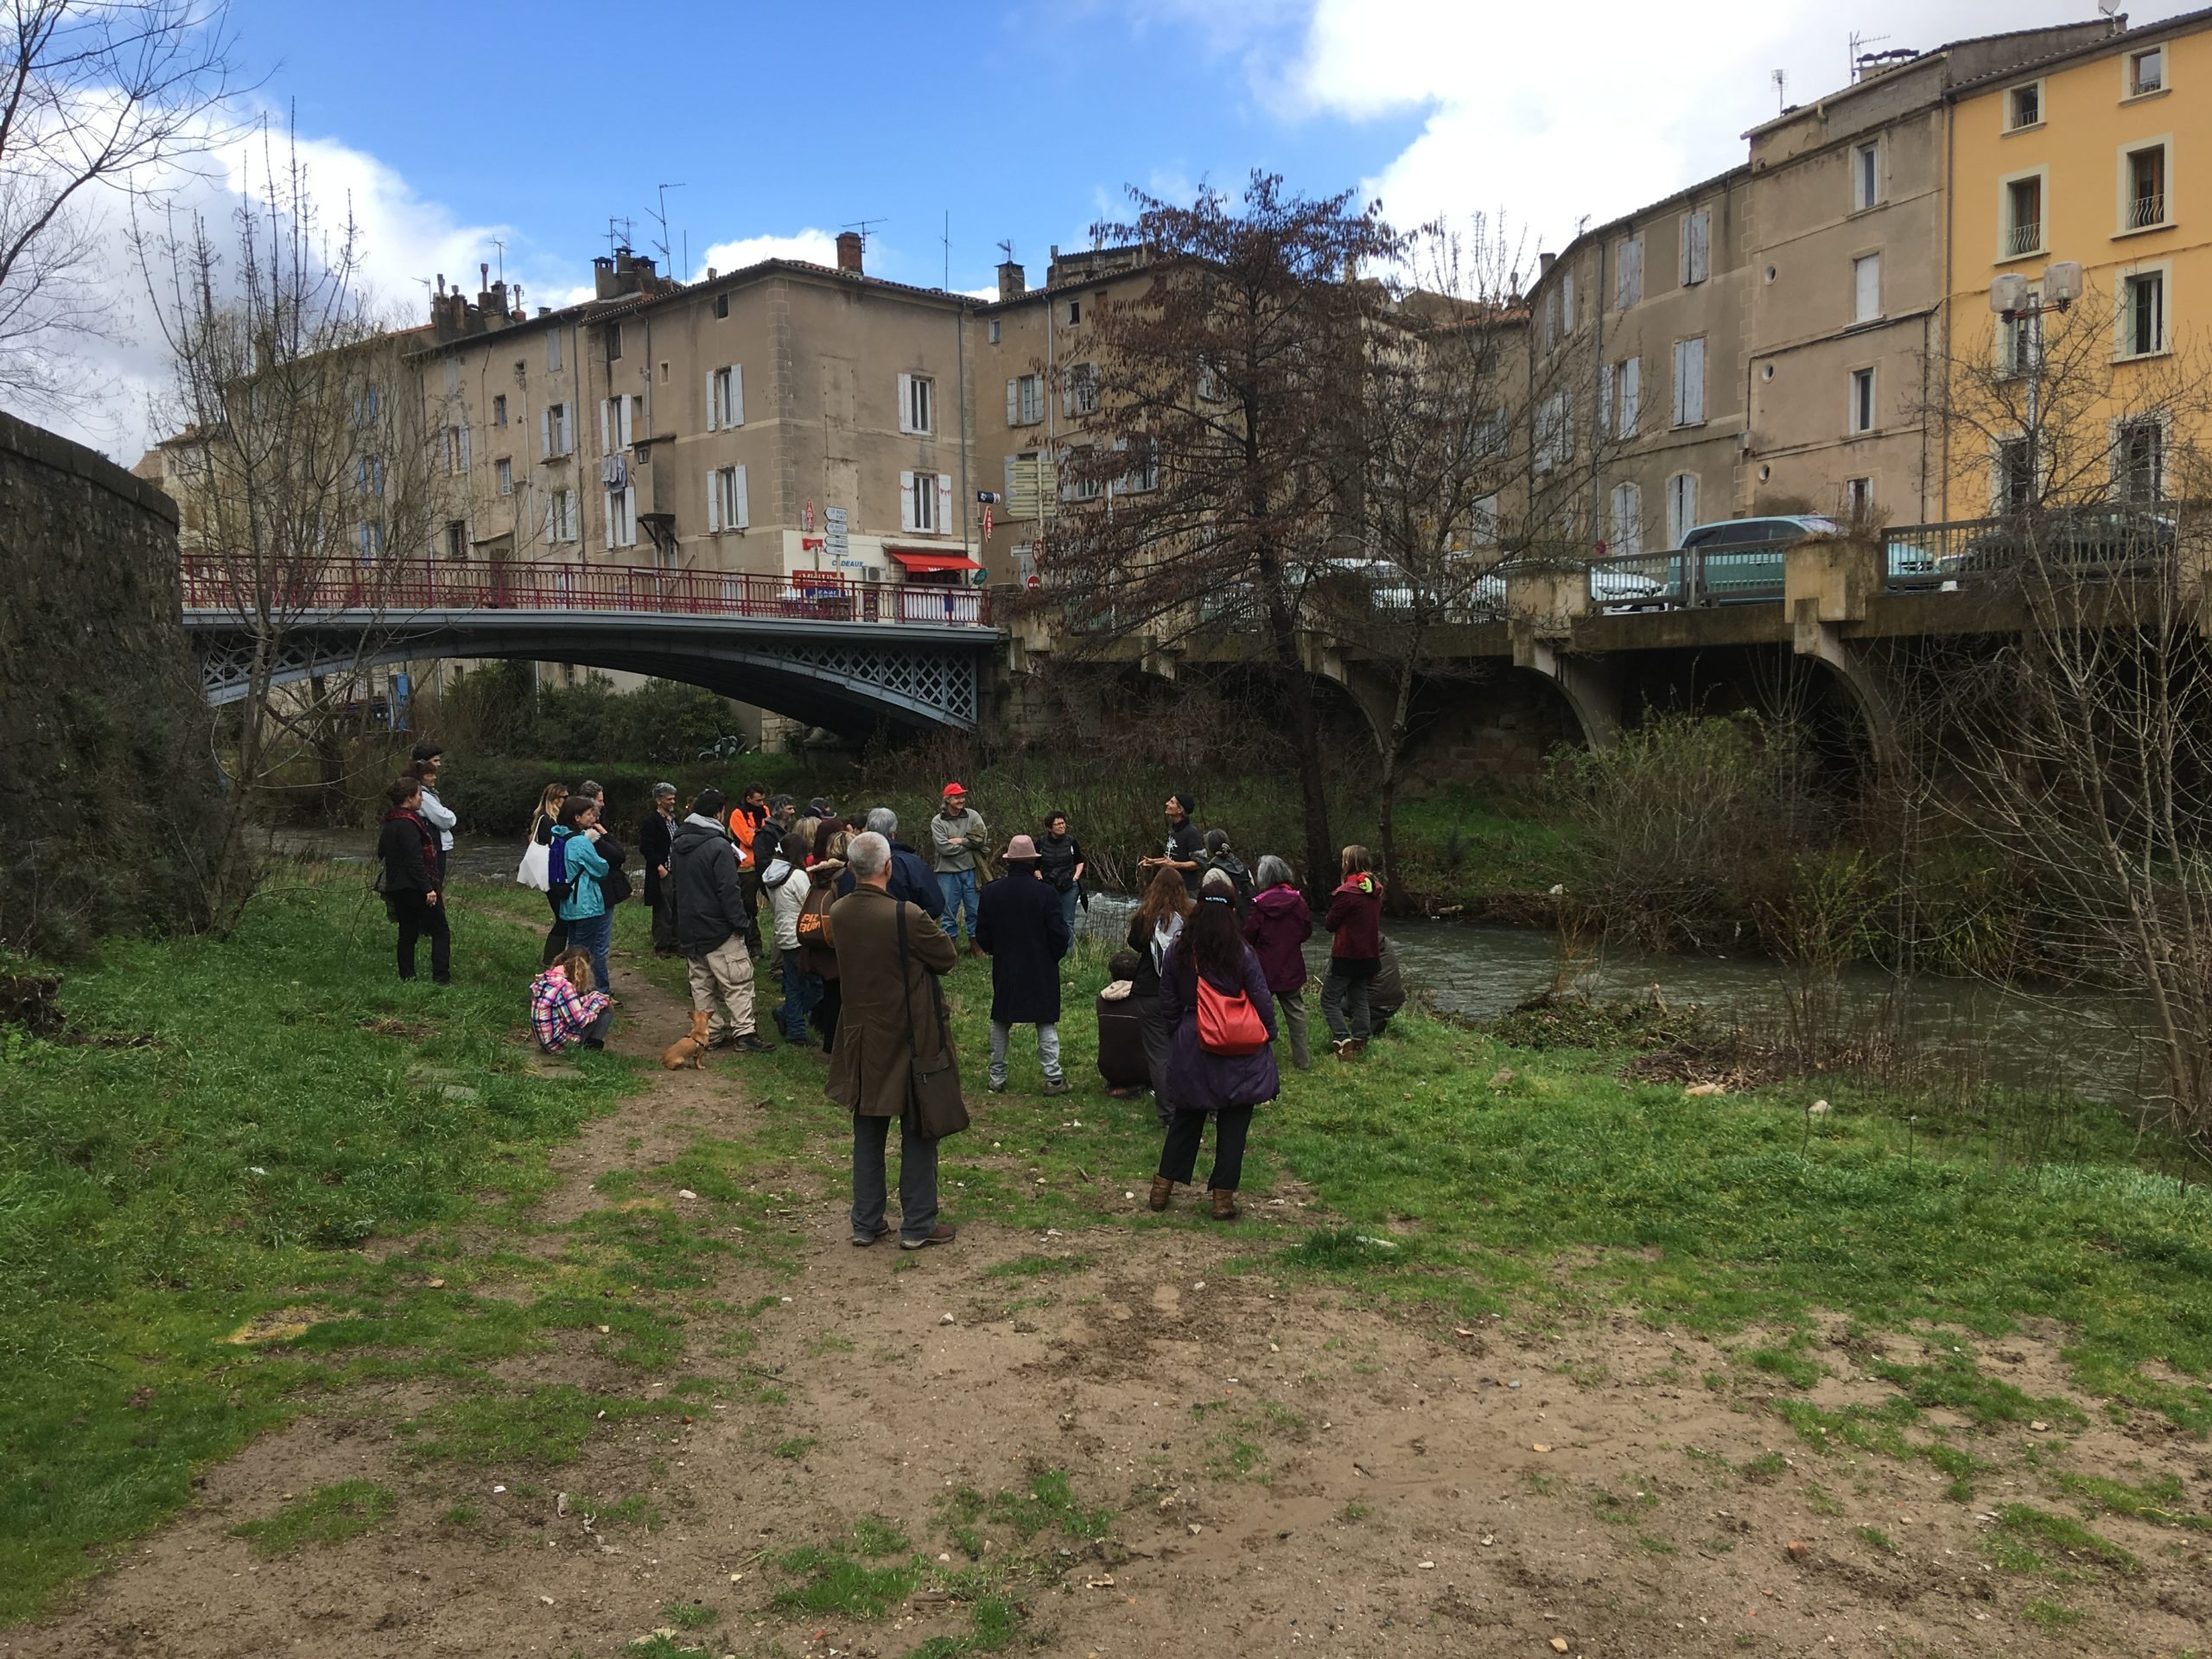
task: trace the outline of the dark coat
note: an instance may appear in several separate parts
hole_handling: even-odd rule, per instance
[[[1134,995],[1118,999],[1109,998],[1102,993],[1095,1001],[1098,1027],[1096,1066],[1109,1088],[1131,1089],[1147,1087],[1149,1083],[1148,1062],[1143,1041],[1140,1001]]]
[[[1075,868],[1087,861],[1080,842],[1071,833],[1056,837],[1048,836],[1039,838],[1036,842],[1044,881],[1058,893],[1065,893],[1076,885]]]
[[[658,902],[660,883],[658,868],[670,862],[673,833],[671,823],[657,810],[649,811],[641,824],[637,846],[642,863],[642,887],[645,903],[650,907]]]
[[[1332,960],[1374,962],[1380,957],[1381,885],[1373,874],[1363,872],[1346,880],[1333,893],[1324,924],[1334,935],[1332,950]]]
[[[1241,981],[1233,984],[1211,980],[1216,989],[1231,996],[1242,988],[1259,1014],[1270,1041],[1251,1055],[1234,1056],[1211,1053],[1200,1046],[1197,1027],[1197,969],[1181,938],[1169,950],[1158,997],[1158,1010],[1170,1031],[1169,1096],[1176,1110],[1217,1110],[1225,1107],[1257,1105],[1275,1098],[1281,1088],[1273,1045],[1277,1031],[1274,1000],[1255,954],[1248,946],[1243,950]]]
[[[1057,1024],[1062,1014],[1058,964],[1069,944],[1070,932],[1056,889],[1019,865],[1004,875],[986,884],[980,891],[974,931],[974,943],[992,957],[993,997],[990,1018],[997,1024]]]
[[[401,894],[429,893],[437,890],[436,860],[432,832],[419,815],[397,806],[387,811],[382,823],[378,848],[382,875],[382,889],[390,909]]]
[[[928,1058],[938,1051],[938,1014],[931,979],[951,971],[959,959],[956,946],[922,909],[873,887],[859,887],[836,903],[831,912],[842,999],[825,1090],[830,1098],[861,1116],[899,1117],[908,1104],[913,1052],[909,1029]],[[897,917],[903,904],[911,957],[903,985],[897,933]],[[950,1032],[945,1031],[944,1046],[950,1050]]]
[[[891,874],[888,890],[892,895],[921,906],[932,918],[941,916],[944,908],[944,894],[936,876],[927,862],[904,842],[892,842]],[[849,869],[839,878],[838,893],[841,898],[855,891],[855,880]]]
[[[677,948],[687,957],[702,956],[713,951],[745,928],[747,913],[739,884],[734,844],[722,830],[686,820],[676,827],[672,838],[670,868],[674,897]]]
[[[1243,922],[1243,936],[1257,954],[1270,988],[1277,995],[1301,991],[1308,976],[1301,947],[1314,931],[1311,909],[1302,893],[1294,886],[1284,883],[1255,895]]]
[[[1386,937],[1379,941],[1379,959],[1377,971],[1370,982],[1368,990],[1370,1023],[1379,1022],[1398,1013],[1405,1005],[1406,995],[1397,957]]]

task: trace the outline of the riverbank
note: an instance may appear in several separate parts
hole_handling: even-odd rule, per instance
[[[234,939],[117,948],[61,993],[84,1043],[7,1042],[0,1119],[10,1219],[0,1598],[20,1619],[91,1565],[112,1568],[36,1633],[41,1652],[113,1652],[125,1630],[181,1656],[307,1641],[340,1655],[456,1641],[601,1651],[663,1628],[655,1652],[830,1643],[950,1655],[1029,1638],[1052,1653],[1147,1645],[1212,1613],[1249,1649],[1321,1638],[1347,1651],[1465,1652],[1468,1624],[1608,1652],[1889,1652],[1896,1641],[2069,1654],[2088,1640],[2178,1650],[2202,1623],[2212,1357],[2212,1220],[2202,1192],[2143,1172],[2117,1122],[2089,1108],[2063,1154],[2024,1163],[1993,1122],[1931,1141],[1912,1104],[1834,1079],[1713,1097],[1624,1076],[1622,1048],[1511,1047],[1489,1033],[1408,1017],[1357,1067],[1294,1076],[1258,1125],[1238,1228],[1141,1205],[1159,1142],[1147,1111],[1098,1095],[1088,1003],[1103,963],[1090,950],[1071,972],[1064,1035],[1075,1096],[1046,1101],[1018,1043],[1013,1092],[976,1097],[977,1128],[946,1149],[944,1195],[961,1243],[913,1257],[850,1249],[840,1220],[846,1129],[803,1051],[661,1074],[649,1060],[680,1028],[679,966],[644,952],[635,906],[619,918],[623,1052],[549,1067],[526,1051],[521,1019],[541,902],[507,884],[461,885],[452,992],[388,980],[389,929],[354,873],[308,872],[263,895]],[[983,1055],[988,966],[964,960],[949,988],[967,1073]]]

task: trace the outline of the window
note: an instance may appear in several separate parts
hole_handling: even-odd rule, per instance
[[[710,371],[707,384],[707,428],[709,432],[741,426],[744,422],[742,367],[733,364]]]
[[[1560,304],[1563,334],[1571,334],[1575,328],[1576,318],[1574,273],[1572,269],[1563,271],[1559,287]]]
[[[1993,509],[1999,513],[2024,511],[2032,506],[2036,493],[2030,442],[2025,437],[2000,440],[1996,446],[1993,479]]]
[[[1674,348],[1674,379],[1671,423],[1677,427],[1699,424],[1705,420],[1705,372],[1706,340],[1700,337],[1675,341]]]
[[[1070,366],[1064,392],[1064,414],[1077,416],[1085,416],[1094,414],[1098,407],[1097,391],[1095,365],[1087,363]]]
[[[1616,308],[1624,310],[1640,302],[1643,296],[1643,243],[1641,236],[1623,238],[1616,246]]]
[[[1573,429],[1567,393],[1559,391],[1546,397],[1537,409],[1532,446],[1532,461],[1535,472],[1548,472],[1573,455]]]
[[[1093,452],[1090,446],[1079,446],[1071,450],[1069,456],[1071,467],[1064,486],[1064,493],[1066,499],[1076,501],[1090,501],[1099,499],[1104,493],[1102,483],[1092,467],[1091,459]]]
[[[549,499],[546,532],[548,543],[572,543],[578,539],[576,492],[564,488],[551,492]]]
[[[559,371],[563,366],[563,337],[557,330],[549,330],[546,339],[546,366],[549,372]]]
[[[505,428],[508,424],[507,411],[507,397],[503,395],[495,395],[493,401],[493,423],[496,428]]]
[[[2031,308],[1999,321],[1999,367],[2003,373],[2015,378],[2032,372],[2039,361],[2041,345],[2041,315]],[[2028,298],[2031,307],[2037,302],[2037,296],[2031,291]]]
[[[2163,498],[2163,428],[2157,417],[2145,417],[2118,423],[2114,436],[2114,493],[2119,499],[2134,504],[2150,504]]]
[[[1680,279],[1682,285],[1688,286],[1705,282],[1709,273],[1710,210],[1701,209],[1684,216],[1680,255]]]
[[[607,350],[607,359],[610,363],[621,358],[623,352],[623,326],[618,322],[608,326],[606,331]]]
[[[1066,303],[1066,321],[1071,327],[1078,324],[1081,321],[1081,302],[1079,299],[1071,298]]]
[[[600,406],[601,450],[603,454],[627,449],[632,446],[636,423],[642,416],[643,397],[617,395],[602,400]]]
[[[1615,486],[1611,493],[1611,524],[1608,551],[1617,555],[1633,556],[1641,553],[1641,495],[1639,487],[1633,483],[1623,483]]]
[[[1871,477],[1858,477],[1846,480],[1846,505],[1847,518],[1854,524],[1863,524],[1871,518],[1873,509],[1873,484]]]
[[[2121,355],[2140,356],[2163,353],[2166,348],[2165,276],[2162,270],[2133,275],[2124,279]]]
[[[468,432],[466,427],[448,427],[442,429],[441,444],[445,470],[449,474],[461,474],[467,471],[470,462]]]
[[[1872,431],[1875,424],[1875,369],[1869,367],[1852,371],[1849,375],[1848,393],[1847,430],[1854,435]]]
[[[353,407],[354,424],[357,429],[374,426],[378,422],[380,408],[379,389],[373,384],[364,387],[356,396]]]
[[[357,525],[357,545],[360,558],[365,561],[375,558],[382,553],[385,545],[384,527],[379,523],[365,521]]]
[[[1611,430],[1614,435],[1624,439],[1635,436],[1640,417],[1640,358],[1628,358],[1614,365],[1612,378],[1613,404]]]
[[[988,343],[995,345],[1001,343],[1002,333],[1001,319],[993,318],[987,324],[987,335]]]
[[[634,486],[604,491],[606,538],[610,548],[633,547],[636,543],[635,494]]]
[[[950,476],[924,472],[900,472],[899,480],[901,496],[901,530],[911,532],[934,534],[950,533],[952,517]]]
[[[2007,181],[2005,185],[2003,236],[1999,258],[2010,259],[2039,252],[2043,246],[2043,180],[2040,173]]]
[[[1041,377],[1034,372],[1011,378],[1007,382],[1007,424],[1016,426],[1039,423],[1044,419],[1044,400]]]
[[[464,520],[448,521],[444,528],[443,539],[445,556],[448,561],[458,562],[465,559],[467,553],[467,525]]]
[[[2042,120],[2043,82],[2037,81],[2010,89],[2005,100],[2005,131],[2018,130],[2039,124]]]
[[[511,495],[514,493],[514,486],[512,459],[503,457],[495,461],[495,479],[498,493],[503,496]]]
[[[1878,141],[1854,145],[1851,156],[1853,211],[1864,211],[1877,205],[1880,200],[1880,147]]]
[[[357,489],[361,494],[379,498],[384,494],[384,462],[381,457],[369,456],[357,460]]]
[[[2167,173],[2168,147],[2163,143],[2127,151],[2124,158],[2123,196],[2120,211],[2120,222],[2123,232],[2162,226],[2168,222],[2169,198]]]
[[[1862,323],[1878,320],[1881,315],[1880,289],[1881,256],[1878,253],[1855,257],[1853,262],[1853,321]]]
[[[541,410],[541,449],[544,458],[565,457],[572,453],[573,444],[569,404],[553,403]]]
[[[747,529],[749,525],[749,503],[746,468],[740,464],[712,470],[709,475],[708,527],[710,533]]]
[[[1499,528],[1499,497],[1493,493],[1478,498],[1470,509],[1470,537],[1476,546],[1494,547],[1497,544]]]
[[[1116,484],[1116,492],[1122,494],[1147,493],[1156,489],[1158,483],[1158,460],[1156,452],[1147,445],[1138,450],[1129,467]]]
[[[908,434],[928,435],[934,431],[933,416],[934,383],[931,377],[903,372],[898,377],[900,412],[899,431]]]
[[[1680,473],[1669,479],[1667,486],[1667,543],[1669,550],[1681,547],[1687,535],[1698,524],[1699,479],[1695,474]]]
[[[714,315],[717,320],[727,319],[729,312],[729,296],[726,291],[716,295],[714,305]]]
[[[2156,47],[2127,54],[2126,60],[2126,95],[2129,97],[2145,96],[2164,89],[2164,54],[2163,47]]]

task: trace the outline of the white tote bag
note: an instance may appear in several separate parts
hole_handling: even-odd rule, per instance
[[[550,890],[550,848],[537,842],[534,837],[526,843],[515,878],[518,884],[540,892]]]

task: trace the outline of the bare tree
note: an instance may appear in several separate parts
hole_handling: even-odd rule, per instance
[[[1344,390],[1356,383],[1362,323],[1388,302],[1378,285],[1355,280],[1359,264],[1395,258],[1402,243],[1373,204],[1287,194],[1279,177],[1255,172],[1238,201],[1210,188],[1185,207],[1133,190],[1135,221],[1093,227],[1101,242],[1141,243],[1151,263],[1142,292],[1096,306],[1085,383],[1073,399],[1079,439],[1061,458],[1061,480],[1075,508],[1060,518],[1042,556],[1050,602],[1065,607],[1074,624],[1071,651],[1137,637],[1169,649],[1207,628],[1256,632],[1262,661],[1296,744],[1309,881],[1322,881],[1335,867],[1320,743],[1319,694],[1303,656],[1306,588],[1344,541],[1351,457],[1336,447]]]
[[[165,175],[226,137],[223,108],[235,94],[226,0],[0,0],[0,29],[10,56],[0,66],[0,394],[27,408],[67,410],[98,394],[74,366],[71,341],[109,328],[113,273],[103,257],[104,235],[86,205],[95,188],[139,194],[163,188]]]
[[[350,219],[326,236],[296,151],[270,163],[260,190],[240,200],[226,238],[198,217],[138,235],[137,250],[172,359],[172,385],[163,410],[182,519],[188,601],[222,612],[233,635],[243,698],[235,704],[225,762],[231,785],[220,877],[209,909],[220,925],[251,890],[244,845],[287,762],[302,748],[325,755],[365,690],[364,664],[385,641],[385,615],[396,588],[428,559],[434,489],[417,399],[404,395],[399,338],[385,331],[361,283],[359,235]]]
[[[2212,653],[2207,640],[2212,546],[2204,436],[2212,411],[2212,365],[2194,348],[2116,365],[2113,347],[2139,320],[2125,298],[2093,289],[2069,310],[2001,324],[1993,338],[1976,329],[1942,368],[1954,477],[1967,489],[1986,481],[1999,513],[1985,524],[1953,534],[1939,568],[1979,606],[1976,632],[1958,644],[1909,659],[1901,674],[1904,722],[1920,741],[1919,795],[1932,812],[1948,814],[1998,847],[2032,917],[2040,973],[2136,992],[2158,1077],[2147,1091],[2148,1119],[2212,1154]]]

